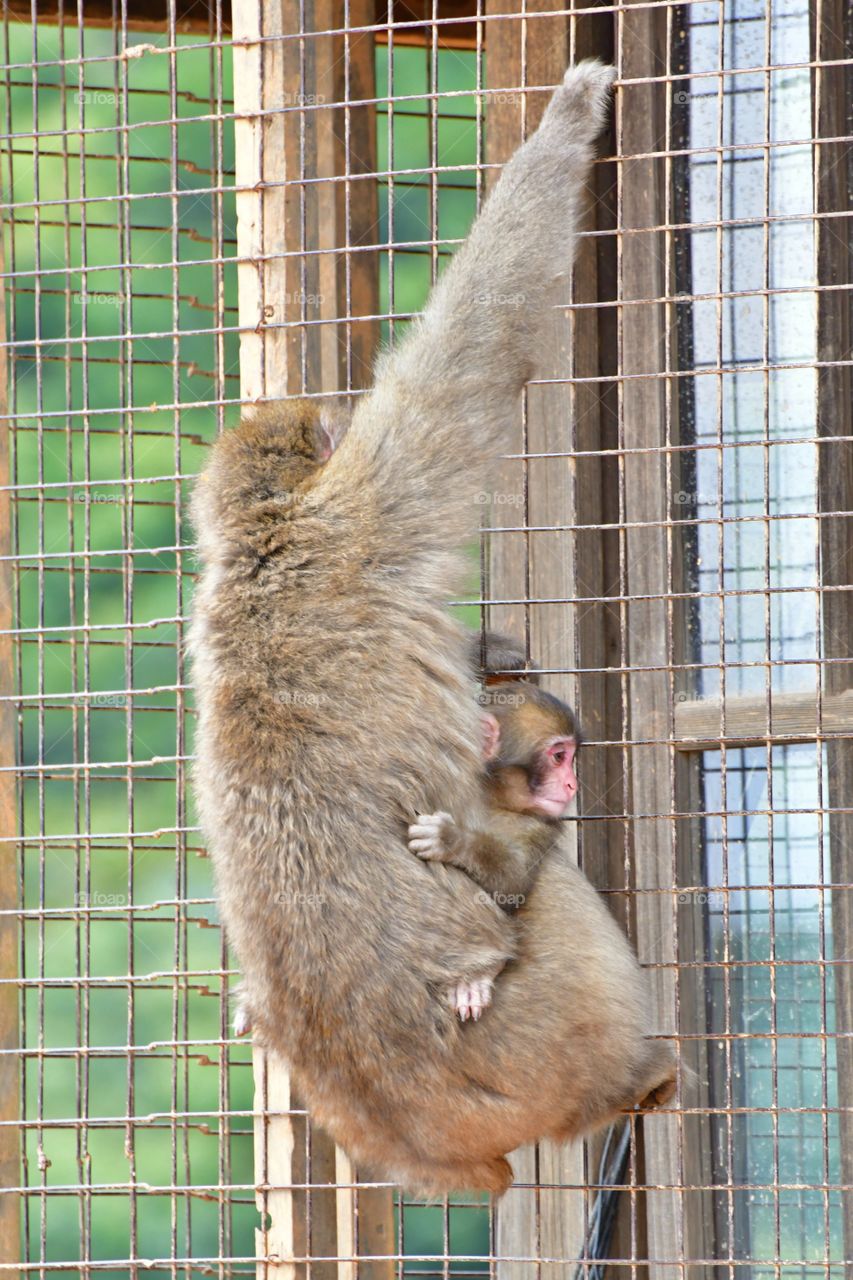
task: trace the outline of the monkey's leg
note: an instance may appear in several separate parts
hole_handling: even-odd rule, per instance
[[[450,1192],[485,1191],[497,1196],[502,1195],[513,1183],[513,1171],[508,1161],[502,1155],[492,1159],[436,1165],[427,1163],[400,1171],[399,1181],[407,1190],[425,1198],[444,1197]]]
[[[638,1107],[642,1110],[653,1109],[667,1104],[675,1094],[677,1085],[677,1067],[673,1048],[667,1043],[654,1043],[651,1056],[651,1064],[643,1079],[639,1084],[636,1096],[630,1106]]]
[[[233,1030],[235,1037],[242,1037],[251,1033],[252,1029],[252,1019],[248,1004],[241,999],[236,1006],[233,1019]]]

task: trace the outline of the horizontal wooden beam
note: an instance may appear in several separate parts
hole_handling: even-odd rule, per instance
[[[375,34],[378,43],[388,43],[389,32],[380,28],[390,26],[395,45],[432,46],[434,28],[437,48],[472,49],[477,47],[477,0],[441,0],[435,12],[437,19],[452,19],[433,27],[433,0],[395,0],[392,24],[387,3],[379,2],[369,22],[379,26]],[[168,33],[170,26],[170,10],[168,0],[126,0],[124,22],[129,30]],[[175,0],[175,30],[180,33],[213,34],[216,28],[216,9],[213,3],[199,5],[196,0]],[[60,5],[60,0],[36,0],[35,12],[38,23],[75,25],[78,18],[78,6]],[[85,27],[112,27],[116,24],[113,0],[83,0],[82,15]],[[5,11],[25,21],[31,21],[33,14],[32,0],[5,0]],[[230,34],[232,27],[232,0],[220,0],[220,17],[223,33]],[[341,3],[340,14],[333,25],[344,28],[344,7]],[[363,24],[363,20],[350,18],[350,25],[356,28]]]
[[[128,0],[123,20],[128,30],[168,33],[170,24],[168,0]],[[196,0],[175,0],[175,30],[179,33],[193,33],[210,34],[216,30],[216,11],[212,5],[198,4]],[[75,26],[78,19],[78,5],[60,4],[60,0],[36,0],[35,17],[38,24],[57,24],[61,20],[64,26]],[[118,21],[112,0],[84,0],[82,7],[83,26],[115,28]],[[33,11],[31,0],[5,0],[4,11],[26,22],[33,21]],[[228,34],[231,29],[231,0],[222,0],[221,14],[223,31]]]
[[[723,743],[727,746],[763,745],[769,740],[781,739],[792,742],[808,742],[824,737],[853,736],[853,688],[840,693],[824,694],[819,705],[816,692],[776,693],[769,695],[738,695],[719,700],[690,699],[676,702],[674,713],[674,735],[676,748],[683,751],[715,750]]]

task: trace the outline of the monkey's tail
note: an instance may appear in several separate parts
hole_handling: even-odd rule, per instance
[[[351,494],[354,483],[375,507],[383,528],[394,527],[400,544],[408,543],[413,553],[452,548],[479,528],[491,467],[500,453],[512,447],[521,391],[540,357],[557,283],[571,268],[595,138],[603,126],[614,70],[596,61],[585,61],[569,69],[545,111],[539,127],[509,161],[467,239],[436,286],[425,311],[397,350],[380,361],[375,389],[358,406],[349,432],[318,483],[334,506],[334,496]]]
[[[626,1120],[617,1136],[617,1125],[611,1125],[607,1132],[599,1164],[598,1182],[599,1188],[590,1214],[581,1257],[577,1264],[573,1280],[604,1280],[617,1211],[620,1191],[624,1186],[630,1148],[631,1120]]]

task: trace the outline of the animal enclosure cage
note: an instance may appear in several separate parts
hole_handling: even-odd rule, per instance
[[[520,0],[312,0],[205,1],[3,2],[0,536],[0,1264],[3,1274],[206,1275],[331,1280],[492,1275],[504,1280],[597,1279],[595,1210],[604,1140],[558,1150],[545,1143],[513,1157],[518,1180],[497,1209],[471,1196],[423,1206],[363,1177],[308,1121],[284,1071],[230,1032],[229,994],[235,980],[188,791],[194,716],[184,640],[195,569],[186,495],[217,432],[234,424],[245,402],[301,394],[350,401],[367,385],[377,347],[397,340],[466,232],[498,169],[533,126],[567,61],[596,54],[618,65],[613,120],[599,147],[577,267],[565,286],[495,489],[479,495],[483,532],[460,617],[513,632],[585,725],[579,811],[569,830],[581,863],[624,924],[653,980],[660,1025],[690,1072],[673,1109],[631,1121],[607,1274],[663,1280],[847,1277],[853,1267],[853,627],[853,434],[850,374],[850,11],[837,0],[701,0],[535,7]]]

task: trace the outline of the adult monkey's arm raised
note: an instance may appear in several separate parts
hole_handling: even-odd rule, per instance
[[[536,132],[507,166],[472,233],[398,352],[386,359],[337,450],[312,404],[269,406],[218,442],[193,501],[203,567],[192,635],[199,711],[196,784],[202,823],[214,862],[224,922],[243,970],[246,1001],[258,1035],[286,1058],[311,1112],[365,1169],[433,1195],[464,1186],[500,1191],[512,1180],[505,1153],[540,1136],[571,1137],[646,1097],[659,1101],[672,1086],[670,1050],[646,1038],[648,1002],[639,969],[621,934],[585,879],[559,853],[549,858],[522,911],[512,919],[487,899],[464,871],[420,861],[405,846],[413,815],[448,808],[476,824],[481,801],[481,725],[471,686],[467,639],[445,610],[459,579],[458,545],[478,524],[474,494],[488,483],[491,461],[508,443],[523,381],[532,368],[556,277],[569,269],[578,203],[611,82],[610,70],[591,62],[569,71]],[[461,1026],[445,995],[452,985],[491,977],[513,959],[498,980],[494,1005],[477,1025]]]

